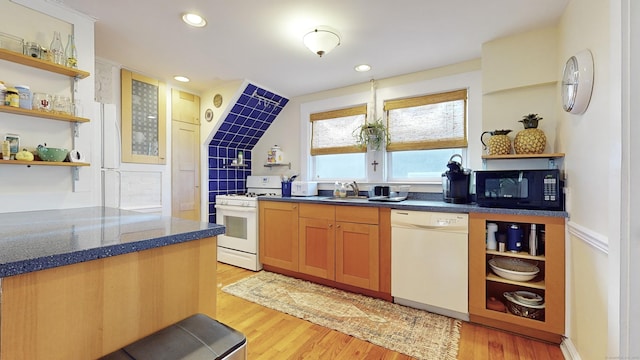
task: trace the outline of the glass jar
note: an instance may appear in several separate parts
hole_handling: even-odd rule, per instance
[[[8,106],[16,107],[20,107],[20,101],[17,89],[11,87],[6,89],[5,101],[5,105]]]
[[[19,98],[19,107],[24,109],[31,110],[32,108],[32,94],[29,86],[25,85],[16,85],[16,87],[15,87],[18,92]]]
[[[69,109],[70,105],[70,101],[68,97],[66,97],[59,95],[55,95],[53,98],[53,112],[57,114],[64,115],[69,115],[70,113]]]
[[[51,95],[44,93],[34,93],[33,96],[33,109],[41,111],[50,112],[52,107],[51,100]]]
[[[41,47],[38,43],[34,42],[26,42],[24,46],[24,52],[23,50],[24,55],[30,56],[31,57],[40,59],[41,57]]]

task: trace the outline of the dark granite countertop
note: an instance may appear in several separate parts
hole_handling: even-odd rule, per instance
[[[0,214],[0,277],[5,277],[102,258],[124,254],[223,234],[225,230],[224,226],[156,215],[102,207],[5,213]]]
[[[259,200],[264,200],[290,202],[298,202],[355,206],[384,207],[395,209],[422,211],[462,213],[489,213],[494,214],[517,215],[559,217],[568,217],[568,213],[564,211],[532,210],[523,209],[493,208],[480,207],[475,204],[454,204],[445,202],[440,199],[442,195],[436,196],[431,194],[415,195],[410,194],[407,200],[399,202],[371,201],[364,198],[356,199],[335,199],[329,196],[321,195],[317,196],[303,197],[281,197],[265,196],[259,197]]]

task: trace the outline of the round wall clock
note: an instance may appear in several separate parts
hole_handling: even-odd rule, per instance
[[[593,58],[591,53],[588,49],[580,52],[568,59],[564,67],[561,87],[562,95],[562,104],[565,111],[575,114],[581,114],[586,110],[590,102],[593,86]]]
[[[221,94],[215,94],[213,98],[213,103],[216,108],[219,108],[221,106],[223,99]]]
[[[211,110],[210,108],[205,111],[205,119],[207,122],[211,122],[213,119],[213,114],[214,116],[212,109]]]

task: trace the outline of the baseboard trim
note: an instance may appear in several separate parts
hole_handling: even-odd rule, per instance
[[[562,352],[565,359],[568,360],[581,360],[581,358],[577,350],[569,338],[565,338],[560,345],[560,348]]]
[[[595,249],[600,251],[608,256],[608,238],[605,236],[589,229],[574,222],[570,221],[566,223],[567,225],[568,232],[572,235],[578,238],[584,242],[588,244]]]

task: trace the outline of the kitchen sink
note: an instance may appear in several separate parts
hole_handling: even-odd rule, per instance
[[[368,202],[368,197],[366,196],[350,196],[346,197],[327,197],[321,200],[336,202]]]

